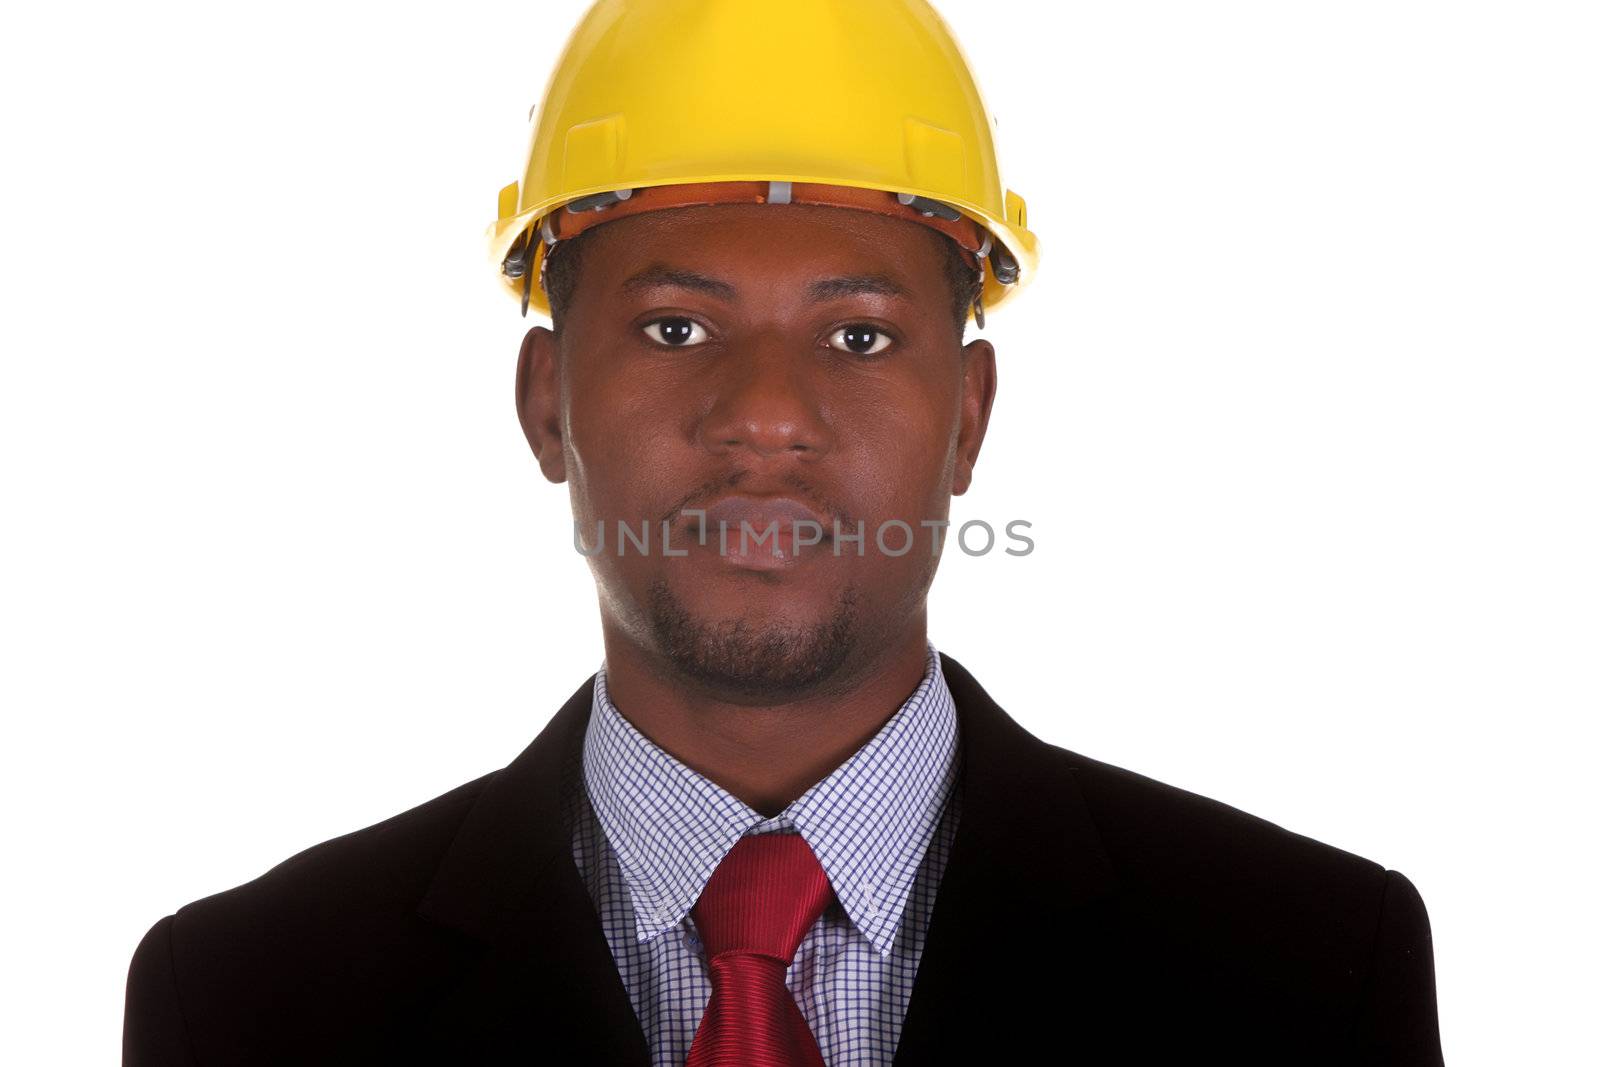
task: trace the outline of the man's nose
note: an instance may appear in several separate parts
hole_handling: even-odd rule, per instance
[[[715,371],[714,399],[699,428],[700,444],[713,454],[725,454],[740,448],[762,456],[792,455],[801,460],[817,459],[832,447],[833,436],[814,376],[820,372],[814,353],[796,351],[792,342],[769,339],[728,354]]]

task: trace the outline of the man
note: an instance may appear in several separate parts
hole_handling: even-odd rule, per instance
[[[923,0],[813,0],[779,7],[736,0],[601,0],[580,25],[544,98],[525,180],[503,191],[491,247],[509,288],[553,320],[525,336],[516,379],[517,413],[544,476],[569,485],[577,537],[597,581],[606,661],[511,765],[385,822],[310,849],[248,884],[188,906],[154,925],[135,954],[127,993],[127,1064],[480,1063],[759,1065],[989,1063],[1439,1064],[1427,917],[1405,877],[1220,805],[1043,743],[1019,728],[961,666],[928,644],[926,604],[953,496],[969,487],[997,389],[994,347],[963,332],[1026,279],[1037,258],[1021,199],[1000,186],[986,114],[953,38]]]

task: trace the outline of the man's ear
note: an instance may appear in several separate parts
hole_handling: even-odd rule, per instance
[[[561,422],[561,407],[558,346],[555,334],[540,325],[529,330],[521,345],[515,385],[517,413],[525,435],[545,477],[554,484],[566,481]]]
[[[962,390],[960,423],[956,445],[955,466],[951,492],[954,496],[964,494],[970,486],[974,467],[987,429],[997,386],[995,352],[990,341],[979,339],[966,345],[962,354]]]

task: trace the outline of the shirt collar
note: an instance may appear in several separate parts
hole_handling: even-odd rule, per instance
[[[683,922],[715,869],[740,837],[752,832],[798,831],[816,855],[849,919],[883,957],[891,953],[916,874],[954,785],[956,774],[957,718],[935,648],[929,644],[926,671],[916,691],[860,749],[776,816],[767,818],[658,747],[628,722],[608,698],[604,666],[598,673],[582,754],[585,789],[632,897],[638,941],[648,941]]]

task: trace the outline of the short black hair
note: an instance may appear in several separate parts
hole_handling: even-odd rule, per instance
[[[543,285],[550,306],[553,329],[559,333],[565,312],[573,296],[580,271],[585,240],[595,231],[591,229],[558,243],[554,250],[558,253],[549,257],[544,267]],[[980,272],[968,264],[961,247],[951,238],[931,228],[924,229],[941,247],[945,274],[951,290],[951,308],[958,341],[964,341],[968,313],[981,294],[982,284]]]

